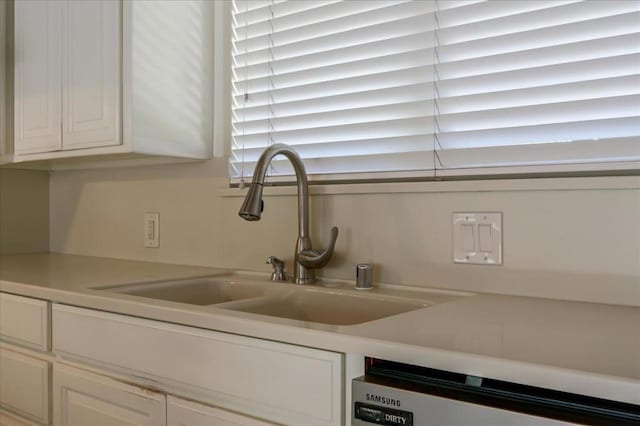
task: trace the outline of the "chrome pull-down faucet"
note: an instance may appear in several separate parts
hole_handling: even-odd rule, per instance
[[[251,185],[240,210],[239,215],[246,220],[253,221],[260,220],[263,205],[262,196],[264,181],[268,167],[274,157],[278,155],[284,155],[292,164],[296,175],[298,199],[298,235],[294,258],[294,282],[300,284],[311,284],[315,282],[315,269],[324,267],[332,256],[338,233],[338,227],[332,227],[331,241],[328,248],[322,251],[312,249],[311,241],[309,237],[309,204],[308,181],[304,164],[294,149],[284,144],[274,144],[264,151],[257,162]]]

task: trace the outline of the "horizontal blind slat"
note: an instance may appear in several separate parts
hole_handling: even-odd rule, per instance
[[[502,128],[478,129],[463,131],[438,133],[437,138],[442,151],[473,147],[495,147],[499,146],[539,144],[576,140],[603,139],[608,138],[637,138],[640,130],[640,125],[637,117],[616,118],[574,122],[556,123],[543,126],[534,125]]]
[[[547,103],[539,105],[529,105],[516,107],[446,114],[439,114],[437,119],[440,132],[455,131],[466,131],[480,129],[542,125],[566,122],[591,121],[591,120],[640,116],[640,95],[627,95],[605,98],[553,103]]]
[[[367,45],[375,47],[374,43],[379,43],[413,35],[427,35],[432,38],[432,16],[421,15],[400,20],[387,22],[383,25],[377,25],[369,26],[343,33],[334,33],[321,37],[286,44],[278,43],[275,36],[263,38],[260,48],[244,54],[241,47],[237,47],[238,52],[235,56],[235,61],[243,67],[254,66],[260,66],[270,61],[279,61],[294,58],[303,57],[327,51],[327,46],[331,46],[333,51],[350,47]]]
[[[463,59],[456,59],[456,55],[448,55],[445,48],[439,51],[441,61],[438,67],[443,79],[456,78],[473,75],[511,71],[553,65],[632,54],[640,52],[638,34],[628,34],[624,35],[573,43],[566,45],[544,47],[539,49],[535,49],[513,52],[479,58]]]
[[[637,75],[640,68],[640,54],[629,54],[605,58],[591,59],[567,63],[540,66],[523,69],[505,71],[444,79],[438,80],[438,91],[442,97],[480,93],[489,93],[510,90],[523,89],[548,85],[570,84],[581,81],[583,82],[608,78]]]
[[[548,31],[554,28],[558,29],[562,28],[573,29],[569,24],[577,24],[586,21],[593,25],[601,25],[605,28],[597,28],[598,32],[616,30],[605,26],[609,23],[606,18],[617,16],[614,20],[627,20],[623,17],[640,10],[639,2],[625,1],[591,1],[570,4],[561,4],[549,7],[533,10],[526,8],[521,13],[498,17],[490,19],[453,25],[447,21],[446,12],[439,13],[439,21],[438,37],[441,44],[446,45],[475,40],[485,40],[496,41],[495,37],[519,33],[533,37],[537,34],[530,32],[535,30]],[[456,12],[460,12],[459,8]]]
[[[433,47],[433,37],[426,31],[418,34],[401,35],[397,37],[343,47],[338,47],[317,52],[307,53],[292,57],[270,60],[266,57],[264,62],[245,66],[241,62],[236,65],[234,72],[239,80],[251,79],[313,69],[352,62],[361,61],[411,52],[415,54],[422,52],[430,52],[426,48]]]
[[[432,151],[434,142],[432,134],[417,135],[389,138],[369,138],[357,140],[350,140],[347,145],[341,141],[316,143],[302,143],[298,144],[294,143],[290,144],[293,148],[297,150],[300,156],[304,158],[324,158],[360,155],[364,153],[368,155],[375,155],[399,153],[403,152],[407,153],[425,151]],[[244,157],[245,161],[256,161],[267,146],[261,146],[244,149]],[[236,162],[242,159],[236,158]]]
[[[433,131],[433,121],[431,117],[419,117],[381,121],[372,123],[340,125],[313,129],[299,129],[286,131],[270,132],[266,128],[263,133],[247,134],[243,135],[241,131],[236,133],[237,139],[237,146],[249,147],[266,143],[265,142],[293,144],[302,139],[310,143],[317,143],[329,141],[342,141],[346,142],[356,139],[383,137],[409,136],[417,134],[427,134]]]
[[[356,29],[363,25],[369,24],[382,23],[386,21],[412,15],[415,10],[421,11],[428,3],[404,1],[348,1],[344,2],[328,3],[316,7],[296,11],[292,9],[285,11],[275,7],[263,9],[261,20],[247,26],[242,21],[240,16],[236,15],[236,19],[240,19],[236,28],[237,39],[242,50],[251,51],[254,41],[268,35],[277,35],[276,42],[284,44],[307,38],[313,38],[336,32],[346,31]]]
[[[243,134],[250,134],[264,131],[264,129],[270,129],[271,133],[302,129],[316,129],[353,124],[369,123],[417,117],[424,117],[433,113],[433,106],[431,101],[420,100],[411,102],[389,103],[382,105],[346,109],[342,110],[335,108],[328,111],[305,114],[299,114],[286,117],[278,116],[256,120],[243,120]]]
[[[439,152],[439,157],[448,169],[453,169],[483,167],[494,167],[563,164],[586,163],[609,161],[640,161],[640,138],[622,138],[616,139],[577,141],[572,142],[520,145],[509,145],[498,147],[477,147]]]
[[[318,96],[313,97],[308,94],[308,98],[292,100],[282,100],[269,105],[267,101],[267,95],[264,96],[264,103],[251,102],[250,106],[245,107],[241,105],[233,108],[233,114],[239,114],[243,122],[266,118],[270,113],[278,117],[291,117],[296,115],[335,111],[342,111],[356,108],[373,107],[433,99],[433,82],[406,84],[397,81],[394,86],[388,87],[377,86],[372,90],[356,91],[352,93],[340,94],[328,94],[322,91],[318,91]],[[280,99],[284,97],[271,94],[273,99]]]
[[[578,5],[581,0],[574,0],[560,1],[546,0],[542,1],[538,0],[502,0],[498,1],[487,1],[465,2],[442,1],[438,3],[438,19],[442,28],[486,21],[504,17],[510,17],[533,11],[556,8],[565,5]]]
[[[445,97],[441,96],[437,101],[439,113],[444,114],[511,108],[583,100],[587,100],[634,94],[640,94],[640,76],[636,75],[626,76],[557,84],[528,87],[523,89],[505,90],[466,95]]]
[[[382,172],[389,171],[432,170],[428,168],[425,170],[425,165],[433,164],[433,153],[428,152],[415,152],[410,154],[402,153],[375,155],[362,155],[313,159],[305,159],[304,163],[308,174],[334,174],[361,173],[373,171]],[[272,163],[273,167],[270,171],[270,176],[290,176],[294,174],[293,169],[288,161],[275,159]],[[244,177],[252,176],[251,170],[255,167],[255,162],[247,162],[244,168],[245,172]],[[240,167],[236,164],[231,165],[236,171],[236,176],[240,176]]]
[[[408,81],[412,82],[431,81],[433,77],[432,61],[430,57],[431,49],[418,52],[411,52],[361,61],[334,65],[315,69],[281,75],[266,76],[256,80],[245,80],[234,85],[235,95],[248,93],[254,96],[270,92],[275,95],[288,89],[294,89],[299,93],[293,97],[300,99],[304,97],[307,90],[311,89],[313,85],[323,85],[323,90],[328,90],[333,93],[347,93],[362,90],[368,90],[379,85],[390,87],[390,81]],[[360,89],[362,80],[367,80],[369,89]],[[331,89],[332,85],[344,85],[342,90]]]

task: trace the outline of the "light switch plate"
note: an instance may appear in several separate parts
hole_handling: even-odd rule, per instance
[[[159,248],[159,212],[149,212],[144,214],[145,247],[150,248]]]
[[[503,250],[502,243],[502,212],[454,212],[453,217],[453,263],[491,265],[502,265]]]

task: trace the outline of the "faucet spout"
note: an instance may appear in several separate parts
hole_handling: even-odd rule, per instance
[[[337,228],[335,228],[335,234],[329,250],[325,251],[324,256],[321,262],[308,260],[314,254],[309,236],[309,199],[307,174],[303,163],[296,151],[288,145],[282,144],[274,144],[264,151],[257,162],[251,185],[240,210],[239,215],[246,220],[253,221],[260,220],[263,207],[262,194],[264,182],[269,165],[275,156],[280,155],[286,156],[293,166],[296,176],[298,199],[298,236],[295,253],[294,282],[301,284],[310,284],[315,282],[315,269],[322,267],[326,264],[331,256],[337,235]]]

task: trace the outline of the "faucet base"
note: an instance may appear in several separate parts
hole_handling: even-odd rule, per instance
[[[311,248],[311,242],[309,237],[305,235],[306,236],[299,236],[296,243],[296,247],[294,255],[294,283],[303,285],[315,283],[316,279],[315,274],[315,270],[311,268],[307,268],[300,263],[298,257],[300,253],[306,250]]]
[[[315,271],[311,270],[305,277],[298,276],[294,279],[295,284],[306,285],[313,284],[316,282]]]

